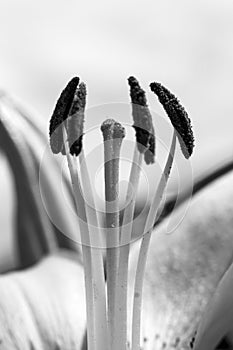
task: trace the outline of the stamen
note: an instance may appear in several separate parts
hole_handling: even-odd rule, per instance
[[[172,125],[173,125],[177,132],[177,136],[180,143],[181,149],[184,156],[187,160],[191,156],[194,146],[194,138],[192,130],[191,122],[186,111],[179,101],[169,90],[159,83],[154,82],[150,84],[151,91],[157,95],[159,100],[171,121]]]
[[[157,188],[154,197],[150,206],[150,210],[147,216],[144,231],[144,235],[142,239],[138,260],[135,280],[134,291],[133,317],[132,322],[132,349],[136,350],[140,350],[141,313],[142,303],[143,279],[144,277],[146,264],[148,253],[149,245],[153,229],[153,224],[155,220],[159,206],[163,196],[164,190],[165,190],[170,173],[172,165],[176,147],[176,132],[174,129],[173,134],[172,141],[166,163]]]
[[[144,153],[144,159],[147,164],[151,164],[154,163],[155,147],[155,140],[154,129],[152,121],[152,117],[147,104],[146,96],[144,90],[140,86],[138,82],[135,77],[128,77],[128,81],[130,88],[130,93],[132,105],[132,113],[134,121],[133,127],[134,127],[136,133],[136,137],[138,149],[140,153]]]
[[[107,331],[106,302],[104,273],[102,253],[98,248],[100,244],[93,248],[91,244],[92,242],[90,233],[92,221],[90,221],[96,214],[95,209],[92,217],[90,214],[90,209],[84,199],[83,194],[93,197],[89,180],[89,176],[83,152],[82,151],[80,161],[81,165],[82,187],[80,185],[80,180],[77,165],[77,158],[70,155],[78,156],[82,149],[82,141],[84,117],[84,110],[86,102],[86,88],[83,82],[78,88],[79,78],[73,78],[68,84],[61,94],[50,122],[50,142],[53,153],[61,153],[66,155],[71,177],[72,186],[80,230],[83,258],[83,262],[85,281],[87,324],[87,332],[88,348],[99,350],[108,350],[108,342],[105,338]],[[98,231],[98,221],[94,217],[94,230]],[[96,241],[99,238],[95,236]]]
[[[54,111],[50,120],[49,132],[51,149],[54,154],[63,153],[61,154],[65,155],[65,149],[63,143],[63,137],[61,124],[67,119],[74,97],[76,89],[79,83],[79,78],[74,76],[69,82],[65,88],[62,92],[56,104]]]
[[[82,248],[83,262],[85,282],[86,303],[87,329],[88,347],[95,349],[96,343],[95,328],[94,321],[95,323],[94,304],[93,276],[92,260],[92,256],[90,246],[90,239],[89,228],[86,215],[86,209],[77,169],[75,165],[74,160],[69,153],[69,147],[67,139],[67,135],[66,128],[63,122],[61,126],[65,152],[67,159],[68,167],[70,172],[71,180],[77,215],[81,238]]]
[[[83,128],[84,122],[84,114],[86,102],[86,87],[85,85],[82,81],[79,86],[76,90],[73,101],[67,121],[68,139],[70,150],[71,155],[76,155],[77,157],[80,153],[82,149]]]

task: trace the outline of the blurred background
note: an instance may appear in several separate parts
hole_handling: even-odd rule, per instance
[[[161,82],[179,97],[191,117],[195,134],[196,144],[192,165],[195,176],[222,161],[231,154],[233,147],[232,129],[233,125],[233,102],[232,98],[233,82],[233,2],[229,0],[216,1],[204,0],[127,1],[119,0],[114,2],[105,0],[96,1],[54,0],[47,1],[13,0],[0,0],[0,88],[19,100],[31,110],[36,112],[45,123],[45,133],[48,129],[48,119],[51,115],[56,100],[61,91],[72,76],[77,75],[88,84],[88,107],[105,103],[116,102],[129,103],[127,80],[128,75],[135,75],[139,80],[143,88],[149,91],[148,86],[150,82],[155,80]],[[14,265],[14,257],[12,243],[12,221],[14,197],[11,181],[11,176],[6,162],[1,155],[0,212],[1,234],[0,255],[8,258],[8,264]],[[153,94],[147,95],[151,108],[159,114],[164,114]]]

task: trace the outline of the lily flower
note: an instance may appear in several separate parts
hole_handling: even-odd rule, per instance
[[[72,179],[64,172],[63,190],[72,207],[66,207],[60,189],[60,157],[52,154],[40,164],[46,141],[46,135],[37,119],[28,114],[22,107],[6,95],[1,95],[0,124],[0,144],[9,161],[15,183],[17,205],[15,209],[16,218],[15,233],[21,271],[8,273],[0,278],[0,348],[9,349],[87,349],[87,342],[90,350],[109,349],[140,349],[176,349],[184,350],[192,348],[214,350],[225,335],[230,339],[232,316],[231,310],[232,260],[232,175],[225,175],[233,169],[232,158],[216,169],[196,179],[194,183],[194,198],[183,220],[171,235],[166,234],[171,214],[178,221],[187,203],[187,192],[179,198],[174,197],[160,207],[160,200],[168,179],[175,152],[175,138],[179,140],[183,154],[187,159],[192,153],[194,140],[189,118],[173,94],[160,84],[152,82],[151,89],[158,97],[175,129],[165,168],[145,224],[141,222],[142,241],[133,242],[135,226],[138,222],[132,220],[137,204],[135,195],[131,196],[122,219],[130,230],[126,237],[119,220],[119,204],[117,200],[119,178],[120,154],[126,131],[118,121],[107,119],[102,125],[104,141],[105,169],[106,225],[104,232],[108,234],[104,257],[103,249],[96,249],[95,245],[100,244],[101,236],[95,229],[95,242],[93,246],[89,227],[101,228],[96,217],[83,200],[87,196],[93,200],[83,145],[86,86],[75,77],[66,87],[57,103],[50,125],[50,143],[53,153],[66,155]],[[140,165],[143,159],[148,166],[153,167],[155,152],[155,129],[144,92],[135,78],[129,77],[129,83],[136,136],[135,149],[130,178],[136,192],[140,175]],[[68,232],[67,236],[76,237],[78,230],[81,235],[81,246],[61,233]],[[51,213],[59,217],[59,225],[53,223]],[[104,263],[106,258],[106,265],[106,293]],[[78,218],[71,213],[78,210]],[[146,124],[142,124],[140,118],[145,118]],[[87,325],[87,341],[84,335]],[[43,196],[43,191],[50,195]],[[77,156],[80,166],[76,163]]]

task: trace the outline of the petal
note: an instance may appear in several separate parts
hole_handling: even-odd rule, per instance
[[[195,341],[195,350],[212,350],[228,332],[232,329],[233,319],[233,292],[232,294],[233,286],[233,263],[226,272],[220,282],[211,301],[210,301],[202,318],[201,323],[198,329]]]
[[[185,214],[183,221],[170,234],[166,234],[170,217],[164,220],[162,224],[155,229],[151,241],[146,270],[144,286],[143,307],[143,322],[142,337],[146,340],[145,348],[152,348],[157,350],[175,348],[182,350],[187,350],[199,324],[206,307],[211,299],[222,277],[232,262],[233,246],[233,234],[232,230],[233,224],[233,203],[231,199],[233,194],[232,180],[233,176],[232,172],[226,176],[221,178],[194,197],[191,205],[188,210],[185,203],[177,209],[173,215],[174,222]],[[132,263],[134,266],[137,255],[135,250],[132,254]]]
[[[15,349],[22,350],[47,350],[51,349],[62,350],[69,350],[82,349],[83,338],[85,333],[86,320],[84,280],[82,267],[77,261],[77,256],[67,251],[56,255],[50,256],[41,260],[41,262],[32,267],[21,272],[10,273],[0,277],[0,330],[1,348],[11,350]]]
[[[15,183],[16,196],[17,202],[15,210],[16,212],[16,224],[15,228],[16,234],[17,248],[19,253],[20,267],[28,266],[34,263],[45,254],[56,250],[58,246],[69,247],[73,249],[78,249],[72,241],[64,236],[61,232],[68,231],[70,236],[76,237],[77,231],[77,222],[72,215],[70,208],[63,205],[64,199],[61,194],[60,189],[60,166],[55,156],[51,157],[49,164],[40,168],[41,159],[47,143],[46,134],[35,116],[24,111],[24,109],[6,95],[2,95],[0,102],[0,146],[8,159],[12,172]],[[47,198],[54,199],[48,203],[46,209],[41,196],[41,189],[39,185],[39,175],[42,175],[44,187],[47,183],[46,189],[48,194]],[[63,229],[61,230],[52,223],[48,213],[48,207],[57,212],[57,216],[63,224]],[[72,207],[72,200],[68,178],[65,179],[64,190],[71,201]]]

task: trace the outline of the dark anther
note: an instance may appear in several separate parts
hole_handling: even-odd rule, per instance
[[[160,102],[165,110],[167,114],[170,119],[173,126],[177,132],[177,135],[180,143],[181,149],[185,157],[185,158],[189,158],[193,152],[194,144],[194,138],[193,134],[190,120],[187,113],[179,101],[169,90],[159,83],[154,82],[150,84],[151,91],[157,95]]]
[[[134,122],[133,126],[136,132],[136,138],[138,149],[140,153],[144,153],[144,158],[146,163],[149,164],[154,163],[155,147],[155,138],[154,129],[152,121],[152,117],[147,104],[146,96],[144,90],[140,86],[137,80],[133,77],[129,77],[128,81],[130,88],[130,94],[132,105],[132,113]]]
[[[79,77],[75,77],[71,79],[65,88],[62,92],[56,104],[54,111],[50,120],[49,132],[50,140],[50,144],[52,152],[56,154],[60,153],[65,154],[63,143],[62,127],[62,123],[68,118],[69,113],[74,97],[76,89],[79,83]]]

